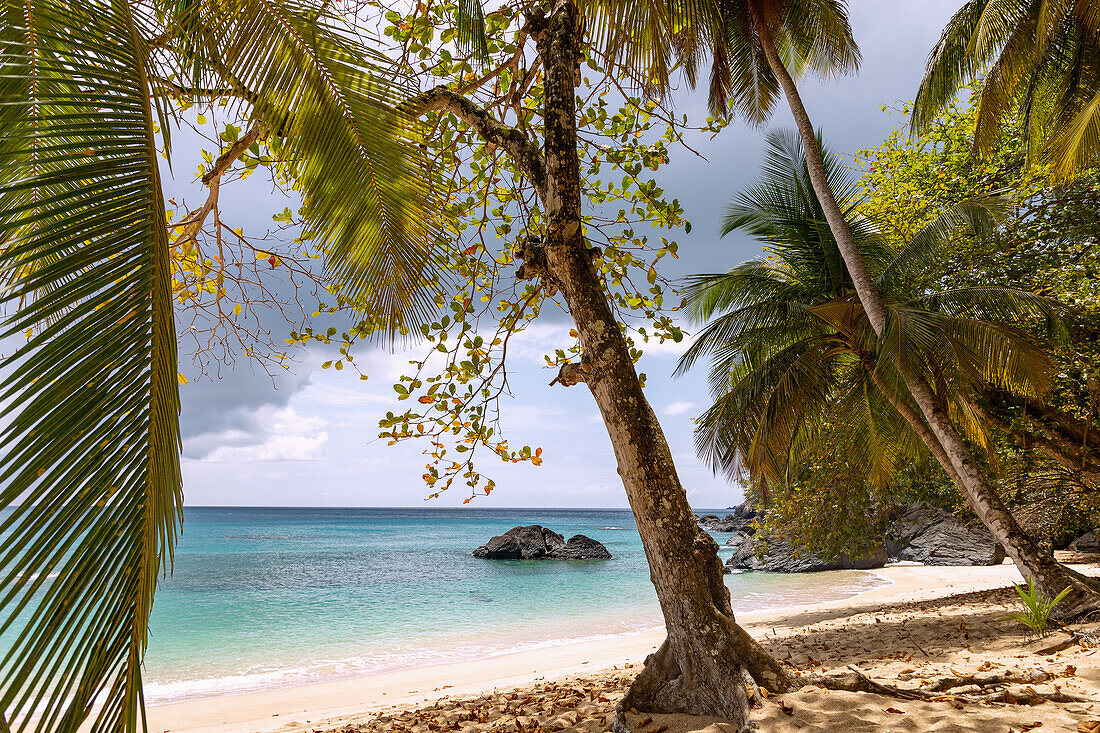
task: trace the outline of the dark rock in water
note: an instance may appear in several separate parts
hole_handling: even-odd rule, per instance
[[[489,559],[531,559],[545,556],[554,549],[565,545],[564,536],[537,525],[515,527],[503,535],[492,537],[489,542],[473,551],[472,556]]]
[[[739,530],[734,533],[726,540],[725,545],[731,547],[735,547],[740,546],[745,539],[750,538],[755,534],[755,528],[750,526],[745,529]]]
[[[593,559],[611,559],[611,555],[602,543],[582,535],[575,535],[566,543],[563,536],[539,525],[514,527],[503,535],[491,538],[489,542],[473,551],[471,556],[486,559],[561,559],[570,560]]]
[[[1085,534],[1079,537],[1069,544],[1069,549],[1077,552],[1086,553],[1100,553],[1100,535],[1094,531]]]
[[[575,560],[596,560],[611,559],[612,555],[602,543],[583,535],[578,534],[571,537],[564,546],[557,547],[550,551],[547,556],[552,559]]]
[[[728,567],[746,570],[761,571],[765,569],[763,560],[755,554],[753,535],[746,533],[735,533],[727,540],[726,545],[736,548],[734,554],[725,563]]]
[[[978,525],[966,525],[947,512],[936,508],[916,507],[904,513],[886,532],[886,548],[890,555],[900,560],[920,562],[929,565],[996,565],[1002,563],[1005,557],[1004,551],[985,527]]]
[[[713,514],[708,514],[697,517],[697,521],[700,527],[710,532],[733,533],[751,531],[752,522],[760,515],[747,502],[735,508],[733,513],[727,515],[723,518]]]
[[[834,559],[826,559],[814,553],[805,551],[796,552],[789,542],[781,538],[771,537],[765,538],[764,545],[766,551],[763,557],[756,555],[756,537],[748,534],[735,535],[726,545],[733,545],[736,549],[732,557],[726,562],[727,566],[744,570],[789,573],[814,572],[830,570],[851,569],[868,569],[882,567],[888,559],[885,547],[878,545],[861,557],[853,559],[846,555],[842,555]],[[740,538],[734,545],[734,538]]]

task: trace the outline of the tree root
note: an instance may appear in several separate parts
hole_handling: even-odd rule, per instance
[[[983,688],[996,685],[1037,683],[1052,679],[1053,675],[1043,673],[1026,678],[1008,673],[1004,673],[981,677],[971,676],[949,677],[941,678],[927,689],[931,692],[943,692],[956,687],[974,685]]]
[[[847,674],[836,676],[809,676],[800,678],[806,686],[814,685],[832,690],[854,692],[865,692],[907,700],[969,704],[988,702],[1002,702],[1021,705],[1036,705],[1044,702],[1079,703],[1098,702],[1090,698],[1070,694],[1059,691],[1039,692],[1030,687],[1010,689],[1006,685],[1032,684],[1053,679],[1055,675],[1045,674],[1040,677],[1032,676],[1028,678],[1007,674],[984,677],[956,677],[942,678],[926,689],[901,688],[877,682],[854,670]],[[982,688],[978,694],[954,695],[949,692],[952,688],[971,685]],[[992,691],[988,688],[1003,688]]]
[[[817,675],[800,677],[803,686],[818,686],[829,690],[853,692],[863,692],[877,694],[905,700],[925,700],[938,696],[925,691],[895,687],[876,682],[856,670],[843,675]]]

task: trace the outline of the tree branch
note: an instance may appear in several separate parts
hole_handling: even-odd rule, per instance
[[[190,213],[186,219],[170,226],[173,229],[184,228],[177,238],[180,242],[192,239],[197,236],[210,212],[216,207],[219,196],[221,177],[262,134],[262,127],[256,123],[249,131],[216,159],[211,170],[204,174],[201,180],[209,189],[209,194],[203,205]]]
[[[465,97],[444,86],[439,86],[403,103],[402,109],[418,116],[430,111],[447,112],[453,114],[472,128],[481,138],[505,150],[512,158],[534,185],[540,197],[545,197],[547,178],[541,150],[538,145],[517,129],[501,122]]]

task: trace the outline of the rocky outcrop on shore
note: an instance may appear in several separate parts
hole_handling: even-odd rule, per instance
[[[976,523],[965,524],[948,512],[939,509],[924,507],[915,507],[908,510],[892,524],[885,537],[886,547],[891,556],[903,561],[913,561],[931,565],[997,565],[1005,560],[1005,552],[985,527]]]
[[[1100,533],[1094,531],[1085,534],[1079,537],[1070,543],[1068,547],[1072,551],[1084,553],[1100,553]]]
[[[735,549],[733,556],[725,562],[728,567],[743,570],[779,572],[810,572],[841,569],[868,569],[881,567],[891,559],[919,562],[928,565],[993,565],[1001,563],[1005,556],[1003,550],[984,527],[977,523],[965,524],[946,511],[925,507],[914,507],[903,514],[864,556],[854,558],[844,555],[830,560],[812,552],[796,549],[786,540],[768,535],[759,537],[754,522],[763,515],[744,503],[724,518],[714,514],[698,516],[699,526],[710,532],[731,534],[724,544]],[[1081,547],[1089,546],[1089,539],[1082,538]],[[1096,546],[1096,536],[1090,541]]]
[[[485,559],[523,559],[596,560],[612,559],[612,555],[603,544],[584,535],[575,535],[566,542],[563,536],[539,525],[515,527],[502,535],[493,537],[484,545],[477,548],[471,553],[473,557]]]
[[[723,518],[715,514],[706,514],[697,517],[698,525],[709,532],[728,533],[743,532],[747,529],[751,529],[753,521],[762,515],[748,504],[748,502],[734,508],[734,513],[729,513]]]
[[[888,559],[884,547],[880,544],[864,556],[854,559],[844,555],[834,559],[826,559],[813,553],[795,550],[786,540],[770,536],[758,537],[754,522],[763,515],[746,503],[735,508],[733,513],[727,514],[724,518],[714,514],[708,514],[698,517],[699,526],[710,532],[731,534],[724,546],[736,548],[733,556],[726,561],[726,569],[795,573],[842,569],[867,569],[884,566]],[[756,553],[758,543],[765,551],[762,557]]]
[[[832,559],[827,559],[817,554],[803,550],[797,552],[787,540],[770,536],[763,539],[764,552],[762,557],[757,554],[756,539],[754,535],[740,534],[731,539],[730,545],[735,538],[739,538],[734,554],[725,562],[728,567],[744,570],[790,573],[816,572],[829,570],[852,569],[869,569],[881,567],[889,560],[884,545],[878,545],[864,555],[854,559],[845,554]]]

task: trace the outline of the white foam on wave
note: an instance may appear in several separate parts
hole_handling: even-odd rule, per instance
[[[430,648],[409,648],[389,653],[322,661],[294,666],[264,669],[264,665],[255,665],[248,671],[216,677],[148,680],[144,687],[148,704],[163,704],[199,698],[239,694],[291,687],[341,679],[360,677],[434,665],[485,659],[508,654],[627,636],[660,629],[660,625],[640,624],[620,632],[547,639],[515,643],[503,638],[499,643],[437,646]]]
[[[218,676],[147,679],[144,690],[149,704],[162,704],[192,699],[272,690],[443,664],[491,658],[507,654],[627,636],[663,628],[658,616],[650,619],[639,618],[637,623],[623,625],[620,630],[604,633],[580,633],[575,636],[551,636],[533,640],[519,640],[515,637],[540,632],[530,628],[515,628],[509,633],[496,633],[478,643],[458,643],[453,639],[437,639],[419,646],[414,644],[395,644],[390,649],[373,654],[319,660],[282,666],[278,659],[270,659],[237,672]],[[791,608],[806,604],[804,589],[779,588],[738,593],[733,600],[737,612]],[[840,582],[834,576],[827,595],[832,598],[850,597],[888,583],[887,579],[875,573],[859,572],[856,576]]]
[[[16,578],[21,581],[33,581],[38,579],[41,575],[41,573],[31,573],[27,574],[21,573],[16,576]],[[46,579],[49,580],[56,579],[61,574],[58,572],[54,572],[46,574]]]

